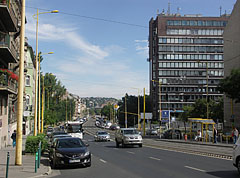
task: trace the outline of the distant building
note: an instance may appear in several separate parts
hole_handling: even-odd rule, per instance
[[[24,114],[23,123],[23,134],[24,134],[28,135],[33,128],[34,120],[34,114],[35,102],[34,104],[35,98],[35,75],[36,69],[35,60],[35,56],[32,48],[26,41],[25,52],[25,79],[24,98],[24,111],[23,116]]]
[[[163,12],[157,16],[155,20],[152,17],[149,23],[149,53],[150,89],[150,94],[153,105],[153,119],[159,119],[160,103],[161,105],[161,110],[171,110],[171,113],[177,114],[178,112],[182,112],[183,106],[191,105],[198,99],[207,99],[207,97],[213,100],[217,100],[224,95],[220,93],[216,89],[220,79],[222,79],[224,75],[223,42],[223,31],[229,18],[225,15],[218,17],[203,17],[200,15],[186,15],[182,16],[179,14],[166,14]],[[161,102],[159,97],[160,93],[161,89]],[[161,83],[161,86],[159,90],[159,83]]]
[[[224,32],[224,64],[225,68],[224,69],[225,77],[230,75],[232,69],[239,69],[240,67],[240,15],[240,0],[237,0]],[[240,112],[239,107],[240,109],[240,105],[239,103],[237,104],[233,102],[233,114],[231,111],[231,104],[230,99],[225,96],[224,99],[224,127],[231,131],[232,127],[233,126],[240,127]]]

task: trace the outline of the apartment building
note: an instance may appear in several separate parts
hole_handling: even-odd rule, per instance
[[[230,17],[227,25],[224,31],[224,69],[225,77],[230,75],[232,69],[239,69],[240,67],[240,15],[240,1],[238,0],[237,1],[234,6],[234,8]],[[226,129],[231,130],[233,126],[238,127],[239,129],[240,123],[240,112],[239,107],[240,109],[240,104],[233,101],[231,104],[231,100],[225,96],[224,99],[224,125]]]
[[[18,68],[19,57],[18,53],[19,49],[19,28],[21,5],[21,1],[17,0],[0,0],[0,148],[7,146],[10,142],[10,136],[12,131],[16,128],[16,124],[14,124],[15,119],[16,107],[17,94]]]
[[[156,16],[156,19],[151,18],[149,25],[149,59],[148,59],[150,70],[150,94],[153,105],[153,119],[159,119],[159,114],[160,106],[161,104],[161,110],[170,110],[171,114],[177,115],[180,111],[181,113],[184,105],[191,105],[198,99],[210,99],[217,100],[224,95],[217,91],[217,87],[219,80],[223,78],[224,74],[223,40],[223,30],[227,23],[228,19],[227,15],[222,15],[219,17],[204,17],[198,14],[194,15],[167,14],[163,13]]]

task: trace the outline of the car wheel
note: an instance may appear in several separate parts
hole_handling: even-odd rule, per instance
[[[238,158],[237,161],[237,168],[239,175],[240,173],[240,158]]]
[[[91,162],[87,164],[86,163],[86,167],[91,167]]]
[[[125,145],[123,139],[122,142],[122,146],[124,149]]]
[[[142,147],[142,144],[139,144],[139,147]]]
[[[116,146],[118,149],[119,145],[118,141],[116,141],[116,142]]]

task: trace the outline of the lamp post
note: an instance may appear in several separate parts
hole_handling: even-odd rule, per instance
[[[125,95],[125,128],[127,128],[127,92]]]
[[[25,0],[22,0],[21,19],[20,41],[20,52],[19,71],[18,92],[18,97],[17,104],[18,108],[17,113],[17,126],[16,143],[15,160],[15,164],[18,165],[22,165],[22,128],[23,110],[23,103],[24,77],[24,52],[25,34]]]
[[[37,87],[38,83],[38,16],[41,14],[52,13],[58,13],[58,10],[54,10],[49,12],[40,12],[40,14],[38,9],[37,10],[37,14],[35,14],[34,13],[33,18],[36,19],[36,57],[35,61],[36,65],[35,78],[35,104],[34,121],[34,136],[38,135],[37,134],[37,120],[38,104],[37,100],[38,92],[38,85]],[[40,105],[39,107],[39,113],[40,111]]]
[[[38,71],[38,78],[39,76],[38,83],[38,105],[39,109],[38,114],[38,133],[43,133],[43,128],[41,128],[40,126],[41,124],[40,118],[41,110],[41,98],[40,100],[41,96],[41,76],[40,74],[41,70],[40,66],[41,60],[40,62],[41,56],[49,54],[53,54],[53,52],[43,53],[39,52],[38,57],[39,60],[38,61],[39,66]],[[43,127],[43,111],[42,112],[42,127]],[[42,110],[43,110],[43,106],[42,105]],[[44,83],[44,80],[43,81]],[[44,87],[44,84],[43,85]]]
[[[162,116],[161,101],[161,81],[152,80],[153,82],[157,82],[159,87],[159,123],[160,135],[160,139],[161,137],[161,120]]]

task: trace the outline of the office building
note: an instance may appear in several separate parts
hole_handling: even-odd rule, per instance
[[[152,17],[149,23],[149,59],[148,59],[150,66],[150,94],[153,105],[153,119],[159,119],[159,114],[160,106],[161,104],[161,110],[170,110],[172,116],[182,112],[183,106],[187,105],[191,105],[198,99],[208,99],[217,100],[224,95],[217,91],[217,87],[219,80],[223,78],[224,74],[223,41],[223,30],[227,23],[228,19],[227,15],[222,15],[219,17],[204,17],[198,14],[196,15],[186,15],[182,16],[179,14],[165,14],[164,12],[156,16],[155,21]]]

